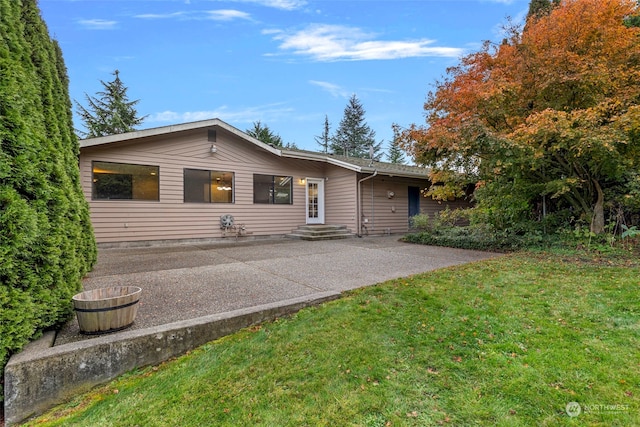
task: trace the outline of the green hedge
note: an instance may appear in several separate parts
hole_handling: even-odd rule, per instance
[[[450,228],[438,233],[426,231],[410,234],[403,237],[404,242],[417,243],[427,245],[453,247],[457,248],[501,252],[506,252],[538,246],[541,242],[537,236],[529,235],[524,236],[499,234],[483,233],[468,227],[461,227],[457,228]]]
[[[78,164],[79,145],[74,133],[66,70],[59,47],[50,37],[35,0],[0,0],[0,364],[4,367],[9,356],[46,329],[55,327],[67,321],[72,314],[71,296],[81,290],[81,279],[96,261],[96,247],[87,204],[81,191]]]

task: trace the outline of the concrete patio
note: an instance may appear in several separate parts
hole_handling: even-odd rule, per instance
[[[56,333],[52,332],[11,358],[5,370],[5,418],[8,425],[44,411],[76,394],[137,367],[156,364],[210,341],[245,327],[289,314],[308,306],[339,298],[342,292],[444,267],[486,259],[497,255],[492,253],[407,244],[399,241],[399,235],[314,242],[282,239],[263,241],[228,240],[215,242],[129,248],[100,249],[98,263],[82,284],[86,290],[110,286],[130,285],[142,287],[143,291],[135,324],[125,331],[99,336],[81,335],[75,319]]]

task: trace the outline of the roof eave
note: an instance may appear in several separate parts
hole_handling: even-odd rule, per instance
[[[282,150],[282,156],[289,158],[307,160],[316,161],[320,161],[347,169],[352,171],[361,172],[362,168],[356,165],[346,162],[338,160],[328,155],[321,153],[316,154],[301,152],[294,150]]]
[[[134,131],[125,133],[85,139],[80,140],[80,147],[82,148],[108,144],[112,143],[128,141],[160,135],[167,134],[220,125],[222,122],[218,119],[211,119],[209,120],[199,121],[166,126]]]
[[[367,173],[372,174],[377,171],[379,175],[403,177],[408,178],[424,179],[428,180],[428,172],[425,168],[424,172],[416,172],[397,170],[386,170],[375,164],[370,166],[361,166],[342,160],[337,159],[330,155],[323,153],[311,153],[294,150],[282,149],[282,156],[289,158],[323,162],[361,173]]]
[[[136,140],[155,136],[172,134],[185,131],[215,127],[219,127],[240,138],[252,143],[261,148],[278,156],[282,155],[282,151],[265,143],[216,118],[214,119],[200,121],[160,127],[100,137],[85,139],[79,141],[81,149],[91,147]]]
[[[384,168],[368,167],[363,167],[361,171],[363,173],[373,173],[377,170],[378,175],[383,175],[391,177],[414,178],[420,179],[424,179],[428,180],[429,178],[426,172],[424,173],[420,173],[404,171],[390,170],[385,170]]]
[[[427,174],[414,173],[408,172],[382,171],[378,171],[379,174],[384,174],[384,175],[401,177],[408,178],[412,178],[423,179],[428,180],[429,178]]]

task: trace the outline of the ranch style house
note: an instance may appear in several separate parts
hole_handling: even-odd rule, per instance
[[[80,169],[83,191],[90,205],[91,218],[97,241],[102,246],[171,241],[211,240],[230,236],[255,238],[281,236],[313,238],[403,233],[410,229],[410,218],[420,212],[431,214],[448,206],[452,208],[469,205],[462,200],[443,203],[423,197],[422,191],[430,185],[426,168],[314,152],[270,146],[218,119],[212,119],[88,139],[80,140]]]

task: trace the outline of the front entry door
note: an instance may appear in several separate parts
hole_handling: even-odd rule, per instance
[[[324,179],[310,178],[306,178],[306,216],[307,214],[306,224],[324,224]]]
[[[420,187],[414,187],[410,186],[408,189],[408,201],[409,223],[411,229],[411,218],[416,215],[420,214]]]

